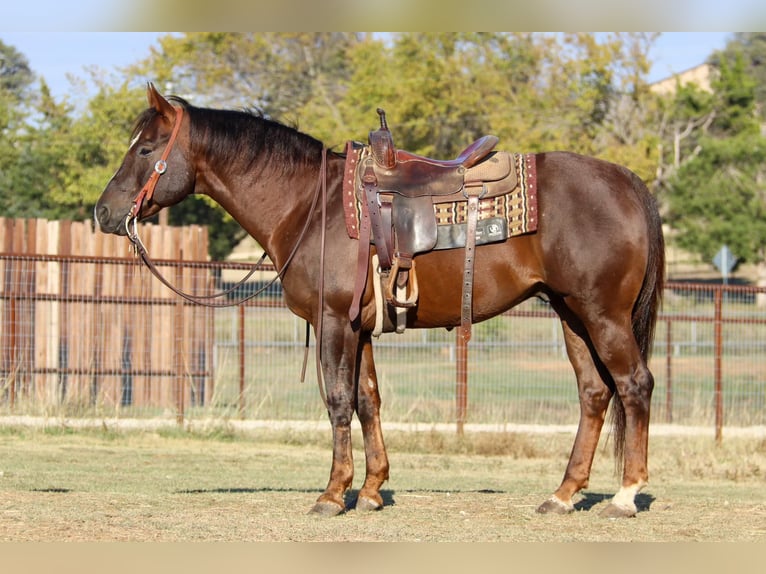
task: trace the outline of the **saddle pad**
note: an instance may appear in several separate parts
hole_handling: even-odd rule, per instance
[[[517,177],[517,186],[507,194],[479,201],[478,221],[502,217],[507,222],[508,238],[537,231],[537,184],[535,154],[514,153]],[[357,142],[348,142],[346,149],[346,162],[343,181],[344,213],[348,236],[353,239],[359,239],[359,223],[367,208],[354,187],[355,173],[363,146]],[[437,227],[466,224],[466,202],[461,201],[434,204],[434,212],[437,222]]]

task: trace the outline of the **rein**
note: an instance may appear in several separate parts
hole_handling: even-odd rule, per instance
[[[138,217],[143,201],[151,199],[160,176],[167,171],[167,159],[178,133],[183,115],[183,108],[178,108],[172,133],[160,160],[156,164],[151,176],[139,193],[125,220],[125,227],[127,235],[137,254],[155,277],[173,292],[190,302],[212,308],[236,306],[252,299],[264,292],[283,276],[303,241],[310,226],[320,195],[322,196],[321,210],[320,255],[319,300],[316,330],[316,358],[317,380],[321,397],[327,408],[327,400],[321,370],[321,339],[324,305],[324,282],[326,227],[327,185],[327,148],[322,148],[321,165],[317,183],[308,215],[299,236],[281,269],[277,273],[268,283],[252,293],[234,302],[211,302],[207,300],[223,297],[233,292],[247,281],[255,272],[267,256],[266,251],[245,277],[230,289],[207,295],[192,295],[181,290],[170,283],[160,272],[150,257],[146,248],[138,235]],[[307,321],[305,350],[301,378],[304,382],[309,342],[309,322]]]
[[[169,289],[187,301],[207,307],[218,308],[236,306],[246,302],[261,294],[270,287],[281,277],[281,273],[274,277],[266,284],[254,292],[236,301],[212,302],[207,300],[224,297],[235,291],[240,287],[256,272],[267,256],[265,252],[246,275],[240,281],[230,288],[209,295],[199,295],[187,293],[176,287],[165,278],[154,263],[139,236],[135,222],[135,218],[132,218],[133,224],[133,230],[129,231],[129,224],[126,220],[126,229],[128,229],[128,237],[131,242],[136,253],[154,276]]]
[[[208,295],[193,295],[185,292],[176,287],[163,276],[152,260],[138,233],[137,220],[137,214],[132,208],[125,221],[125,227],[128,238],[131,242],[136,252],[153,275],[172,291],[188,301],[212,308],[236,306],[252,299],[264,292],[283,276],[305,237],[312,219],[313,212],[317,205],[321,191],[323,196],[322,252],[320,262],[324,263],[324,238],[326,191],[326,147],[322,154],[322,165],[309,213],[299,236],[284,264],[275,277],[256,291],[234,302],[226,302],[212,303],[206,300],[223,297],[234,291],[243,284],[252,276],[267,256],[265,252],[245,277],[232,287],[224,291]],[[147,182],[142,192],[150,186]],[[320,298],[323,290],[320,284]],[[320,283],[323,283],[323,277],[320,277]],[[138,198],[134,204],[138,205]]]
[[[160,272],[151,259],[146,248],[138,235],[138,218],[143,202],[151,200],[159,179],[167,170],[167,160],[178,135],[185,110],[181,107],[175,107],[176,113],[171,134],[160,159],[156,162],[153,172],[137,196],[125,220],[126,233],[136,252],[153,275],[172,291],[188,301],[209,307],[222,307],[235,306],[248,301],[264,292],[283,276],[304,238],[310,224],[313,211],[316,207],[321,190],[326,187],[326,147],[322,152],[322,161],[319,178],[308,217],[297,240],[280,271],[265,285],[253,293],[235,302],[210,303],[206,300],[218,298],[228,295],[245,283],[257,270],[267,256],[265,252],[244,278],[231,288],[217,293],[206,295],[192,295],[181,290],[170,283]],[[324,235],[322,241],[322,262],[324,258]],[[324,203],[323,205],[323,227],[324,225]]]

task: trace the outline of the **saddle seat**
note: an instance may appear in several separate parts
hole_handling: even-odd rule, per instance
[[[474,166],[478,162],[486,157],[495,147],[499,141],[498,137],[491,135],[486,135],[476,140],[461,152],[455,159],[447,160],[439,160],[417,155],[403,150],[398,150],[397,156],[398,162],[409,162],[413,161],[420,162],[424,166],[431,165],[440,168],[455,168],[460,167],[469,168]]]
[[[380,193],[396,193],[405,197],[441,197],[459,192],[463,188],[465,172],[488,157],[499,141],[496,136],[486,135],[473,142],[454,159],[446,160],[437,160],[395,148],[392,136],[387,124],[384,111],[378,107],[381,125],[380,129],[370,132],[369,139],[370,159],[365,164],[373,169],[364,175],[369,179],[374,172],[377,188]]]

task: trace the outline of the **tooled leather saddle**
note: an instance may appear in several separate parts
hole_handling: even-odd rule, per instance
[[[354,296],[349,315],[353,322],[358,316],[367,279],[371,244],[376,248],[378,271],[385,286],[385,298],[389,305],[406,309],[417,305],[419,294],[414,255],[437,249],[464,248],[460,335],[467,341],[471,337],[473,273],[476,245],[505,240],[508,236],[507,221],[500,216],[479,220],[479,200],[499,197],[510,193],[518,184],[514,155],[494,150],[499,138],[489,135],[477,139],[453,160],[437,160],[396,149],[382,109],[378,109],[380,128],[369,133],[369,146],[347,142],[347,172],[344,178],[344,193],[349,194],[348,203],[357,202],[362,206],[358,233],[360,238]],[[450,211],[460,209],[465,223],[445,226],[437,225],[438,210],[441,205],[451,206]]]

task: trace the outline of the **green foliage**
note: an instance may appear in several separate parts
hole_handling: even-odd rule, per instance
[[[125,154],[133,123],[141,110],[145,107],[144,91],[129,88],[126,82],[116,87],[106,84],[99,85],[97,93],[89,100],[85,110],[64,136],[64,143],[69,149],[64,161],[65,167],[60,188],[52,189],[52,199],[73,219],[83,219],[91,217],[93,206]]]
[[[28,113],[23,105],[27,88],[32,81],[32,75],[25,57],[12,47],[7,45],[0,41],[0,212],[10,214],[15,212],[17,200],[12,191],[18,178],[14,168],[24,155],[24,151],[17,144],[15,140],[16,134],[23,130]]]
[[[13,47],[6,44],[0,40],[0,93],[4,93],[11,96],[18,101],[22,100],[26,91],[33,80],[33,74],[29,66],[27,58]]]
[[[283,117],[292,115],[314,97],[324,99],[326,105],[338,100],[341,87],[336,81],[346,75],[346,53],[358,40],[357,35],[337,32],[296,32],[292,33],[191,33],[165,36],[160,41],[160,49],[149,58],[130,68],[129,72],[151,77],[159,87],[189,99],[194,103],[219,107],[256,107],[269,115]]]
[[[736,135],[747,133],[759,133],[760,127],[758,119],[755,113],[756,107],[755,90],[757,83],[749,74],[746,69],[744,59],[741,53],[737,53],[732,61],[725,59],[721,60],[719,68],[720,75],[713,83],[716,102],[720,111],[713,124],[713,133],[721,136]]]
[[[700,254],[708,260],[726,243],[738,257],[745,261],[758,262],[764,260],[766,241],[766,190],[763,185],[766,180],[766,141],[758,134],[745,133],[734,137],[720,139],[708,138],[702,141],[702,150],[696,158],[681,168],[671,183],[668,198],[670,207],[667,220],[678,232],[677,241],[684,248]]]
[[[748,74],[743,57],[739,54],[730,59],[720,59],[719,77],[712,83],[714,93],[708,94],[692,88],[680,89],[675,99],[675,117],[691,126],[697,118],[705,118],[705,129],[690,137],[683,148],[686,160],[677,162],[678,169],[668,183],[667,194],[668,210],[667,221],[677,232],[676,240],[680,246],[697,253],[709,260],[724,243],[743,261],[761,263],[766,257],[766,167],[766,141],[761,134],[756,108],[756,81]]]
[[[748,75],[755,81],[755,99],[757,103],[757,110],[761,121],[766,121],[766,32],[738,32],[733,35],[723,50],[712,55],[710,61],[718,67],[724,61],[734,61],[741,56]]]
[[[218,107],[253,107],[317,137],[339,150],[347,139],[366,140],[368,131],[378,128],[377,107],[385,108],[397,147],[435,157],[452,157],[473,140],[488,133],[499,136],[503,149],[522,151],[565,149],[596,156],[628,166],[649,182],[656,179],[671,223],[682,231],[680,241],[705,253],[709,248],[692,229],[701,228],[702,209],[716,210],[715,195],[700,203],[688,191],[723,185],[751,198],[748,205],[757,207],[761,174],[755,163],[756,154],[743,151],[759,148],[757,114],[763,107],[762,55],[766,40],[764,34],[737,34],[726,50],[713,56],[721,74],[712,94],[690,86],[680,86],[673,97],[657,98],[645,83],[650,66],[649,55],[656,33],[573,34],[469,32],[366,34],[320,32],[228,33],[176,33],[163,36],[149,58],[118,72],[117,80],[93,73],[79,91],[94,94],[80,102],[54,101],[42,78],[39,92],[29,90],[34,78],[23,55],[0,42],[0,208],[5,216],[88,219],[95,201],[125,153],[132,122],[145,105],[143,90],[130,88],[126,78],[148,77],[167,93],[179,95],[198,105]],[[171,224],[199,223],[210,227],[211,257],[224,258],[245,233],[221,208],[196,197],[169,210]],[[703,214],[709,231],[715,213]],[[742,136],[740,143],[724,141]],[[747,256],[755,257],[755,244]]]

